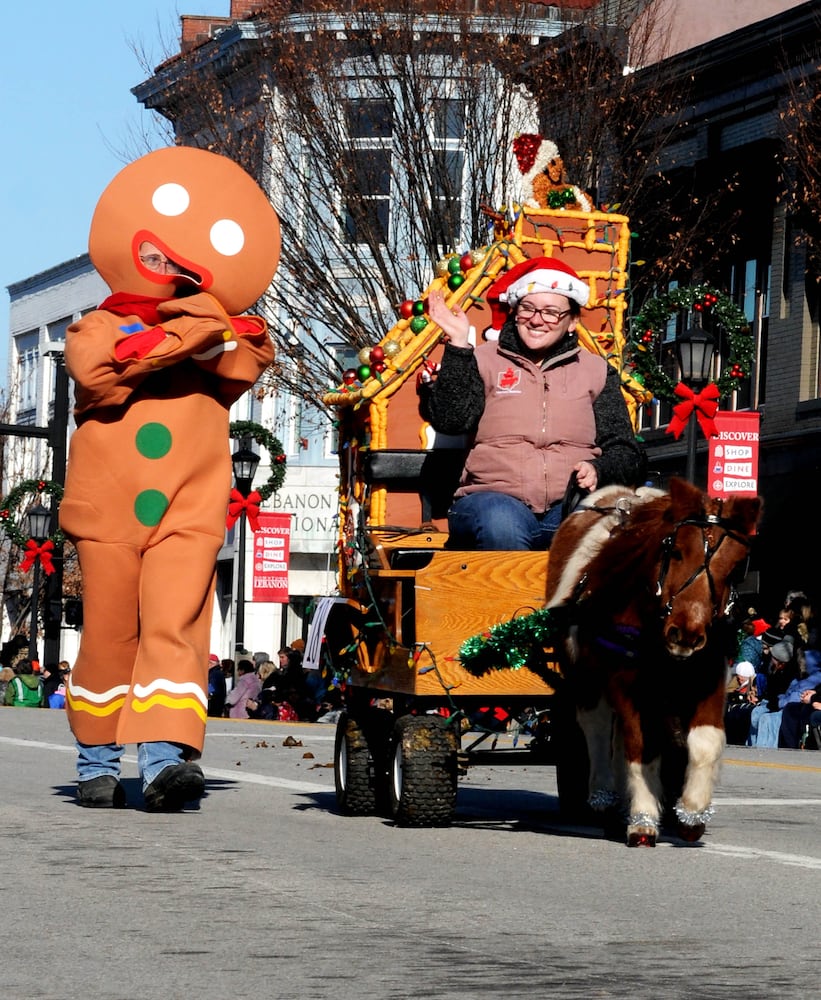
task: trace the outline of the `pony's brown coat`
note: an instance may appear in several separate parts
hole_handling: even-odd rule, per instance
[[[591,765],[591,805],[602,810],[614,806],[619,794],[627,801],[629,843],[654,843],[661,809],[659,759],[672,732],[686,746],[688,761],[677,810],[682,835],[696,840],[709,814],[712,790],[723,745],[726,622],[725,612],[730,599],[732,574],[746,555],[761,509],[760,497],[711,498],[683,480],[672,480],[669,494],[612,487],[595,494],[562,524],[551,547],[547,589],[547,606],[569,606],[571,626],[557,647],[587,740]],[[610,760],[612,717],[623,745],[623,760]],[[615,770],[623,771],[620,789]]]

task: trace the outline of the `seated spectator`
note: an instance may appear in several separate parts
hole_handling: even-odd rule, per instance
[[[59,677],[56,688],[44,700],[44,706],[54,709],[65,709],[66,705],[67,684],[71,670],[69,662],[62,659],[58,664],[57,668]]]
[[[237,665],[237,681],[232,689],[226,696],[226,705],[229,709],[228,714],[230,718],[241,719],[248,719],[247,701],[255,700],[261,688],[261,683],[254,670],[253,661],[246,659],[240,659]]]
[[[274,696],[275,700],[276,718],[280,721],[299,721],[299,715],[291,703],[287,699],[287,697],[279,692],[276,692]]]
[[[43,707],[50,707],[50,698],[56,691],[61,682],[61,678],[58,663],[45,663],[41,672],[43,684],[43,699],[42,703]],[[56,707],[64,707],[64,705]]]
[[[770,629],[770,625],[751,608],[742,623],[740,628],[742,636],[737,653],[736,662],[747,662],[751,664],[757,672],[761,666],[763,658],[762,635]]]
[[[781,699],[797,676],[797,667],[794,660],[794,644],[786,637],[769,648],[770,668],[767,676],[764,700],[755,705],[751,713],[748,745],[762,747],[777,748],[783,705]]]
[[[755,685],[756,671],[751,663],[742,661],[736,664],[727,687],[727,704],[725,714],[725,732],[728,745],[746,746],[749,731],[750,717],[754,703],[751,696],[755,693]]]
[[[318,715],[316,721],[319,723],[332,724],[336,724],[340,715],[344,708],[344,703],[342,695],[338,688],[331,686],[325,696],[318,706]]]
[[[795,682],[785,694],[779,736],[779,747],[796,749],[800,747],[805,726],[809,725],[811,729],[821,724],[821,667],[816,667],[813,672]]]
[[[0,705],[4,704],[5,694],[9,683],[15,676],[14,671],[10,666],[8,667],[4,666],[0,672]]]
[[[43,682],[39,674],[35,674],[32,661],[28,659],[19,660],[13,667],[15,676],[8,683],[4,699],[4,705],[16,707],[41,707],[43,703]]]
[[[257,697],[247,701],[248,715],[252,718],[272,721],[278,718],[275,700],[277,676],[275,663],[268,660],[261,663],[257,671],[257,675],[262,683]]]
[[[220,658],[215,654],[211,654],[209,658],[208,685],[208,717],[222,718],[225,713],[225,702],[227,691],[225,676]]]
[[[235,682],[235,661],[230,658],[221,659],[221,664],[226,685],[226,693],[232,690]]]

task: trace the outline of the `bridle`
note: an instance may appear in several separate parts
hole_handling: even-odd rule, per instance
[[[714,514],[706,514],[699,517],[688,517],[676,523],[671,533],[662,540],[662,554],[656,588],[656,596],[661,597],[674,552],[678,533],[683,527],[696,527],[701,529],[703,544],[703,562],[690,575],[661,608],[661,617],[665,618],[672,613],[674,600],[704,573],[707,579],[713,608],[713,619],[727,614],[735,602],[737,595],[735,587],[731,585],[729,601],[723,609],[719,610],[719,598],[711,568],[711,562],[725,540],[729,538],[745,547],[749,552],[752,542],[751,536],[743,534],[732,527],[729,520]],[[714,535],[716,528],[721,529],[721,534],[716,542]]]

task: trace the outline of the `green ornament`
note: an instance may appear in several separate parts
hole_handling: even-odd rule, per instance
[[[365,382],[371,375],[371,369],[369,365],[363,365],[358,366],[357,372],[357,376],[360,382]]]
[[[412,311],[414,316],[422,316],[425,311],[425,305],[424,300],[417,300],[413,302]]]
[[[424,316],[414,316],[411,320],[409,325],[412,331],[417,334],[423,331],[429,323]]]
[[[461,270],[461,266],[459,257],[453,257],[448,260],[447,268],[448,272],[452,275],[457,275]]]
[[[452,291],[456,291],[464,282],[465,278],[461,273],[454,273],[448,280],[448,286]]]

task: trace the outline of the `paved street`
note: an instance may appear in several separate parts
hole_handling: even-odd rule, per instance
[[[821,753],[728,749],[713,822],[701,846],[666,839],[654,850],[630,850],[590,829],[564,826],[557,813],[554,769],[515,759],[471,770],[460,784],[456,823],[445,830],[403,830],[378,817],[354,819],[337,815],[333,790],[333,726],[217,721],[210,726],[203,762],[209,790],[199,809],[172,816],[143,812],[133,747],[125,768],[131,806],[121,811],[81,810],[74,802],[72,743],[62,711],[0,709],[0,822],[4,861],[0,892],[5,940],[1,995],[10,1000],[93,1000],[271,998],[278,1000],[364,1000],[532,998],[788,998],[796,1000],[818,996],[821,901]]]

